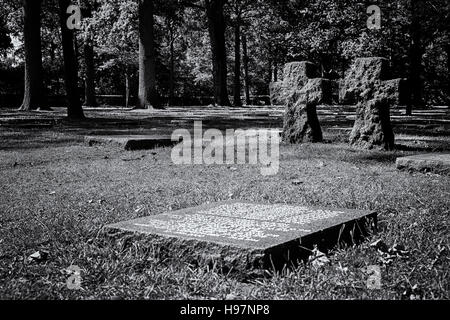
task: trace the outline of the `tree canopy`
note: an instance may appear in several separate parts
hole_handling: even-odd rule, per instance
[[[380,0],[375,3],[381,8],[381,29],[367,28],[368,8],[372,1],[342,0],[153,0],[153,40],[155,60],[155,88],[162,103],[229,103],[228,96],[234,96],[234,105],[247,90],[252,97],[268,94],[269,82],[278,80],[282,75],[282,67],[287,61],[308,60],[320,66],[323,76],[340,78],[355,57],[382,56],[388,59],[396,76],[409,78],[417,83],[423,91],[423,103],[434,104],[447,103],[450,89],[449,70],[450,39],[449,34],[449,2],[445,0],[402,0],[396,1]],[[81,30],[75,30],[75,57],[78,61],[78,86],[83,89],[89,69],[95,68],[93,75],[95,82],[89,81],[96,94],[111,95],[124,95],[127,91],[132,98],[138,95],[139,71],[139,0],[81,0],[80,4],[83,12]],[[64,94],[62,38],[58,21],[58,0],[42,0],[41,45],[45,94],[50,95]],[[4,6],[0,10],[0,51],[2,71],[22,72],[25,59],[22,6],[16,1],[4,0]],[[87,63],[82,53],[92,47],[92,63]],[[87,6],[91,11],[86,14]],[[21,88],[23,83],[14,87]]]

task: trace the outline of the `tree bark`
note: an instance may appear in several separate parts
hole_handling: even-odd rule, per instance
[[[250,95],[250,88],[249,67],[249,63],[247,42],[247,38],[245,34],[243,34],[242,37],[243,57],[244,77],[245,93],[246,105],[250,105],[251,104]]]
[[[223,8],[226,1],[224,0],[206,0],[205,3],[208,22],[208,27],[210,39],[213,63],[214,96],[216,104],[223,106],[230,106],[231,104],[229,100],[227,86],[227,72],[225,36],[225,21],[223,12]]]
[[[447,71],[448,69],[447,78],[447,103],[449,103],[450,105],[450,44],[448,44],[446,45],[447,63]]]
[[[67,17],[66,11],[71,2],[70,0],[59,0],[59,10],[62,41],[64,65],[64,75],[66,95],[68,105],[67,106],[68,110],[67,115],[69,119],[85,119],[80,100],[80,94],[78,86],[78,75],[76,55],[74,44],[74,32],[68,29],[66,23]]]
[[[139,0],[139,94],[138,92],[139,100],[138,107],[144,109],[160,108],[156,85],[156,56],[154,32],[154,7],[153,0]]]
[[[278,81],[278,63],[275,59],[273,69],[273,81],[276,82]]]
[[[90,35],[85,37],[84,44],[84,51],[85,73],[85,99],[84,104],[85,106],[96,107],[98,106],[96,99],[95,90],[95,72],[94,51],[93,39]],[[85,17],[92,17],[92,10],[89,4],[85,13]]]
[[[410,89],[410,100],[407,106],[407,110],[406,111],[407,115],[411,115],[412,109],[424,105],[423,96],[422,65],[422,59],[424,51],[422,47],[421,34],[421,27],[419,18],[417,12],[417,6],[416,1],[411,1],[411,11],[412,19],[410,27],[410,33],[411,41],[409,53],[409,73],[408,78]]]
[[[171,107],[174,103],[174,88],[175,74],[174,76],[175,70],[175,62],[174,43],[175,39],[174,38],[173,30],[171,27],[170,34],[170,68],[169,73],[170,71],[169,80],[169,99],[168,103]]]
[[[273,79],[272,74],[273,76],[272,69],[272,60],[273,59],[269,58],[268,65],[268,73],[267,78],[268,76],[268,81],[269,83],[273,81]]]
[[[20,110],[33,110],[43,108],[42,103],[42,91],[43,87],[42,68],[41,35],[41,0],[23,0],[24,31],[25,61],[24,94],[24,98]]]
[[[234,106],[238,107],[242,106],[241,95],[241,55],[240,51],[241,47],[240,34],[240,19],[237,17],[234,28],[235,34],[235,54],[234,77]]]
[[[130,90],[130,83],[128,70],[126,70],[125,73],[125,107],[128,108],[129,108],[129,104]]]
[[[86,42],[84,46],[85,73],[85,97],[84,106],[94,107],[98,106],[96,99],[95,86],[95,75],[94,54],[94,50],[92,44]]]

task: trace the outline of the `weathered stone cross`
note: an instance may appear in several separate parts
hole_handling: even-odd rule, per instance
[[[324,103],[331,103],[332,97],[333,81],[321,78],[316,78],[317,73],[317,69],[315,65],[309,62],[294,62],[286,65],[284,72],[285,76],[284,80],[285,92],[288,96],[286,99],[286,111],[284,120],[283,137],[284,141],[290,143],[313,142],[321,142],[323,139],[322,132],[318,118],[316,109],[317,105]]]
[[[389,78],[389,65],[387,59],[378,57],[373,57],[369,58],[357,58],[347,73],[345,79],[341,80],[340,86],[339,99],[341,104],[357,104],[355,123],[350,138],[350,144],[361,148],[370,149],[376,148],[390,150],[394,149],[394,135],[391,124],[390,117],[390,107],[394,104],[401,104],[406,103],[407,95],[406,81],[403,79],[386,80]]]

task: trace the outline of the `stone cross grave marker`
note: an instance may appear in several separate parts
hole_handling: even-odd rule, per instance
[[[387,59],[378,57],[373,57],[369,58],[360,58],[356,59],[340,84],[339,95],[340,103],[345,104],[357,104],[356,119],[350,138],[350,144],[359,147],[366,149],[376,148],[390,150],[394,148],[394,135],[391,124],[390,117],[390,111],[391,105],[407,103],[407,94],[406,81],[403,79],[397,79],[389,80],[389,63]]]
[[[305,85],[293,90],[287,102],[283,130],[283,141],[290,143],[315,142],[322,142],[323,138],[321,127],[317,114],[317,105],[325,103],[331,103],[332,99],[333,81],[321,78],[313,78],[306,81]]]
[[[300,90],[308,81],[310,79],[317,77],[317,67],[313,63],[306,61],[301,61],[297,62],[292,62],[285,64],[283,71],[283,81],[271,82],[269,85],[270,96],[270,100],[272,105],[285,105],[289,97],[293,91]]]
[[[367,232],[369,224],[376,225],[376,213],[368,211],[338,209],[316,208],[296,205],[274,204],[260,204],[237,201],[227,201],[190,208],[118,223],[106,226],[108,233],[140,234],[150,238],[153,246],[158,245],[182,260],[195,261],[213,258],[223,266],[242,271],[255,268],[283,267],[287,263],[295,262],[300,257],[306,253],[300,246],[310,247],[314,244],[332,245],[351,237],[356,241]]]

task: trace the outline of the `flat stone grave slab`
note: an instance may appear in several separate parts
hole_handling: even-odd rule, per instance
[[[428,172],[434,172],[434,173],[450,175],[450,154],[432,153],[424,154],[412,156],[397,158],[396,163],[397,168],[401,170],[406,170]]]
[[[86,144],[90,146],[99,145],[112,145],[120,147],[126,150],[143,150],[154,149],[159,147],[171,146],[179,142],[173,142],[170,135],[126,135],[104,136],[99,135],[97,136],[86,136],[84,140]]]
[[[112,224],[105,227],[107,233],[119,233],[141,235],[150,239],[152,248],[157,245],[174,254],[176,259],[209,263],[213,260],[220,265],[227,268],[237,270],[281,268],[288,263],[295,263],[310,252],[301,247],[311,248],[315,245],[331,247],[345,241],[357,242],[365,236],[371,227],[376,227],[376,213],[369,211],[317,208],[296,205],[274,204],[260,204],[236,201],[225,201],[166,213]]]

